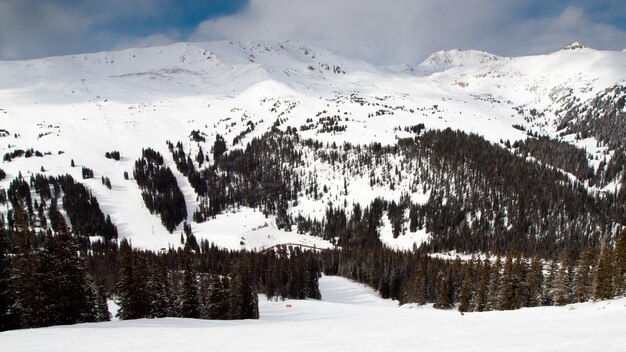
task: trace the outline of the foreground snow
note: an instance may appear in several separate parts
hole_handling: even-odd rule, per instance
[[[185,319],[162,319],[127,321],[4,332],[0,334],[0,345],[3,351],[197,351],[385,351],[393,350],[426,351],[626,351],[626,340],[623,329],[626,324],[626,299],[559,307],[539,308],[505,312],[469,313],[462,316],[457,311],[439,311],[429,306],[412,309],[397,306],[395,302],[380,299],[370,289],[341,278],[324,277],[320,283],[324,301],[308,301],[260,302],[261,321],[208,321]]]

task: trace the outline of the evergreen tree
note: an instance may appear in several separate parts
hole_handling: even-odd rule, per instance
[[[228,278],[215,275],[209,277],[209,288],[207,302],[208,318],[216,320],[225,320],[230,318],[229,289]]]
[[[554,304],[558,306],[565,305],[571,303],[571,297],[572,287],[571,285],[573,277],[573,269],[572,261],[571,257],[567,251],[564,251],[561,257],[560,267],[559,268],[556,279],[556,284],[554,294]]]
[[[513,268],[513,259],[511,254],[509,252],[506,257],[502,275],[500,283],[499,295],[498,300],[500,310],[512,310],[518,308],[515,304],[515,288]]]
[[[150,277],[147,284],[150,292],[152,293],[152,317],[161,318],[171,316],[171,294],[167,272],[164,261],[160,260],[158,268],[150,271]]]
[[[616,240],[614,255],[615,277],[614,281],[616,294],[620,296],[626,294],[626,228],[624,228],[618,236]]]
[[[405,303],[415,303],[419,305],[423,305],[427,303],[426,296],[426,282],[422,267],[419,264],[414,270],[413,274],[410,278],[407,289],[405,291],[405,297],[403,301]]]
[[[594,258],[593,250],[587,249],[582,254],[581,258],[578,263],[573,282],[573,302],[578,303],[584,302],[590,299],[592,291],[592,275],[591,275]]]
[[[9,285],[9,292],[13,296],[12,300],[13,306],[9,308],[11,319],[14,323],[12,328],[26,328],[35,326],[34,321],[35,294],[37,291],[36,282],[34,276],[35,265],[37,259],[32,250],[32,244],[34,235],[29,227],[28,220],[28,216],[22,202],[18,202],[14,208],[15,236],[18,241],[18,249],[12,270]]]
[[[198,294],[197,276],[193,266],[191,251],[187,245],[184,252],[184,267],[183,280],[180,295],[180,313],[183,318],[200,318],[200,302]]]
[[[258,299],[255,281],[252,275],[250,265],[247,258],[243,257],[235,266],[232,274],[233,276],[230,291],[230,308],[231,318],[236,319],[259,319]]]
[[[304,289],[305,297],[319,300],[323,299],[319,288],[319,279],[321,276],[321,271],[318,262],[316,258],[309,256],[305,257],[307,268],[305,275],[305,287]],[[302,271],[302,268],[298,269]]]
[[[464,264],[460,257],[458,254],[450,267],[448,278],[450,286],[451,296],[450,300],[452,305],[453,304],[459,301],[459,295],[461,286],[463,279],[463,268]]]
[[[464,266],[464,273],[459,295],[459,305],[458,310],[462,312],[473,311],[471,304],[473,298],[474,290],[474,284],[475,280],[474,273],[475,258],[471,258],[473,259]]]
[[[269,262],[265,271],[264,286],[264,292],[268,300],[272,300],[276,291],[276,287],[277,275],[275,274],[276,270],[274,268],[275,264],[273,260],[274,256],[273,257],[274,252],[272,250],[269,256],[270,264]]]
[[[78,246],[66,228],[62,228],[56,235],[49,234],[46,238],[33,275],[36,285],[34,324],[38,326],[45,326],[67,324],[73,324],[85,321],[96,321],[90,313],[95,303],[95,293],[91,292],[82,261],[78,254]]]
[[[542,305],[543,301],[542,297],[543,277],[543,265],[540,258],[534,256],[531,261],[527,276],[528,298],[528,307],[536,307]]]
[[[514,299],[513,306],[515,307],[514,309],[526,307],[528,306],[529,299],[529,290],[527,282],[528,267],[525,259],[522,258],[521,253],[518,253],[518,255],[514,262],[513,269],[513,277]]]
[[[148,275],[147,264],[147,260],[143,254],[139,252],[133,251],[127,241],[123,240],[120,247],[121,257],[119,280],[116,285],[118,310],[117,317],[122,320],[146,318],[151,316],[152,309],[151,305],[152,299],[150,292],[147,289],[147,279]]]
[[[543,290],[543,305],[547,305],[550,306],[555,304],[555,293],[556,281],[558,273],[559,267],[556,259],[553,259],[549,267],[547,277],[545,278]]]
[[[453,304],[452,299],[451,287],[449,275],[440,271],[437,275],[437,280],[436,299],[433,307],[439,309],[447,309],[451,308]]]
[[[97,289],[93,283],[92,283],[90,278],[88,278],[86,286],[84,288],[84,294],[86,298],[87,304],[87,309],[82,312],[81,318],[81,322],[98,322],[99,313],[98,310],[98,304]]]
[[[601,300],[613,298],[614,291],[613,280],[614,273],[613,262],[613,256],[612,251],[608,248],[604,248],[600,254],[599,260],[596,269],[594,280],[594,289],[593,296],[594,300]]]
[[[209,279],[207,275],[199,274],[199,287],[198,291],[199,305],[199,319],[209,319],[209,314],[208,310],[209,302],[208,304],[209,288]]]
[[[479,312],[486,310],[489,287],[490,272],[491,268],[489,255],[484,261],[478,260],[477,264],[478,278],[477,277],[476,291],[473,297],[471,305],[473,310]]]
[[[495,310],[499,309],[499,297],[501,273],[500,273],[502,265],[500,257],[498,256],[494,264],[491,268],[489,283],[488,299],[487,300],[486,311]]]
[[[201,167],[205,160],[204,153],[201,146],[199,149],[198,153],[196,157],[196,161],[198,162],[199,166],[200,167]]]
[[[106,290],[102,284],[97,284],[97,290],[96,294],[97,294],[96,300],[97,310],[97,321],[100,322],[111,321],[111,314],[108,308],[107,297]]]
[[[16,318],[12,312],[12,308],[13,302],[11,293],[9,289],[10,278],[12,269],[11,262],[8,251],[8,243],[3,221],[0,218],[0,331],[11,329],[16,327]]]
[[[215,161],[223,154],[226,152],[226,144],[224,139],[220,134],[216,134],[216,139],[213,146],[213,156]]]

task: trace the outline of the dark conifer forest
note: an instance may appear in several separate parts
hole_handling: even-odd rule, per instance
[[[152,212],[160,215],[162,223],[171,233],[175,228],[179,224],[186,218],[187,214],[184,197],[178,186],[176,179],[169,168],[165,165],[161,154],[149,148],[142,151],[142,158],[135,162],[135,168],[133,175],[137,183],[142,190],[142,195],[147,208]]]

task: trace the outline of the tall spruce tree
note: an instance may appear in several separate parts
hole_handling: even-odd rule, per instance
[[[536,256],[534,256],[531,261],[527,276],[528,298],[528,307],[536,307],[541,305],[543,300],[542,298],[543,276],[543,265],[541,259]]]
[[[475,267],[475,258],[473,257],[464,267],[464,272],[463,279],[460,290],[459,295],[459,303],[458,310],[461,312],[467,312],[473,310],[471,303],[473,298],[475,287],[474,289],[475,277],[474,269]]]
[[[171,302],[172,299],[166,267],[164,261],[160,259],[158,267],[150,271],[150,276],[148,282],[148,289],[152,294],[152,316],[158,318],[164,318],[172,315]]]
[[[451,308],[453,304],[449,272],[445,273],[440,270],[437,275],[436,298],[435,302],[433,307],[439,309],[447,309]]]
[[[100,322],[111,321],[111,314],[108,308],[107,297],[106,289],[102,283],[97,285],[97,290],[96,294],[97,294],[96,300],[97,308],[97,321]]]
[[[615,277],[614,282],[616,295],[622,296],[626,294],[626,228],[624,228],[618,236],[616,240],[614,255],[614,265]]]
[[[471,305],[474,311],[481,312],[485,310],[487,305],[487,300],[488,296],[489,286],[490,273],[491,265],[489,256],[483,261],[478,258],[477,265],[477,281],[475,294],[473,296]]]
[[[486,310],[495,310],[499,309],[499,296],[501,277],[501,270],[502,266],[501,261],[499,255],[490,270],[489,287],[487,299]]]
[[[593,296],[594,300],[601,300],[613,298],[614,292],[613,280],[614,276],[613,255],[612,251],[608,248],[604,248],[601,252],[595,273],[594,282],[594,289]]]
[[[515,296],[515,283],[513,263],[513,258],[510,252],[506,257],[502,275],[500,283],[499,295],[498,299],[499,305],[499,310],[512,310],[518,308],[515,304],[516,297]]]
[[[230,289],[230,304],[231,308],[230,311],[232,319],[259,319],[258,298],[255,279],[254,278],[247,257],[243,256],[235,266],[232,273],[233,277]]]
[[[209,319],[208,305],[209,281],[209,277],[203,274],[199,274],[198,296],[199,300],[200,309],[199,314],[199,319]]]
[[[527,307],[529,300],[528,284],[527,282],[528,268],[526,260],[522,256],[519,252],[513,266],[513,273],[514,295],[514,305],[515,309],[520,308]]]
[[[207,302],[208,319],[225,320],[230,318],[229,285],[229,281],[227,277],[221,277],[217,275],[211,275],[209,282],[209,288]]]
[[[423,305],[426,304],[426,282],[422,267],[418,264],[412,275],[409,279],[408,286],[405,293],[404,303],[415,303],[419,305]]]
[[[98,322],[99,313],[98,310],[98,305],[97,288],[90,277],[87,277],[87,283],[84,289],[84,293],[86,298],[87,304],[87,309],[82,312],[81,318],[81,322]]]
[[[188,245],[186,246],[183,259],[184,263],[183,262],[184,267],[183,280],[181,287],[180,298],[180,313],[183,318],[200,318],[200,302],[198,292],[197,274],[193,266],[193,260],[191,251]]]
[[[116,285],[118,310],[117,317],[122,320],[133,319],[137,319],[151,317],[152,309],[151,305],[152,299],[151,294],[147,289],[147,281],[148,275],[147,260],[143,254],[133,250],[127,241],[123,240],[120,247],[121,257],[119,280]]]
[[[11,259],[8,252],[8,247],[7,234],[0,216],[0,331],[11,329],[16,327],[16,318],[11,309],[13,304],[12,297],[9,287],[12,267],[11,266]]]
[[[565,305],[571,303],[572,289],[573,271],[573,264],[571,256],[568,251],[564,251],[561,256],[560,264],[556,278],[556,282],[554,294],[554,304],[559,306]]]
[[[578,303],[584,302],[590,299],[592,291],[592,268],[594,260],[594,253],[592,249],[586,249],[582,254],[577,266],[573,282],[573,302]]]
[[[45,326],[67,324],[74,324],[92,319],[89,313],[95,303],[95,293],[91,301],[85,269],[82,260],[78,255],[78,246],[67,228],[63,226],[56,235],[48,234],[45,240],[33,275],[36,285],[34,326]]]
[[[322,297],[321,292],[319,288],[319,279],[321,276],[321,270],[317,259],[311,256],[306,255],[305,258],[307,267],[305,274],[305,297],[319,300],[323,298]]]
[[[548,269],[548,274],[544,281],[543,292],[543,305],[547,305],[550,306],[555,304],[555,293],[556,281],[558,273],[559,267],[557,260],[553,258]]]
[[[33,276],[37,259],[36,255],[32,252],[32,246],[34,235],[29,226],[27,213],[23,206],[23,202],[18,202],[14,207],[14,232],[13,236],[17,239],[18,245],[17,254],[13,261],[14,264],[12,268],[9,286],[10,294],[13,296],[10,310],[14,323],[14,327],[21,328],[35,327],[34,322],[35,293],[37,292],[36,282]]]

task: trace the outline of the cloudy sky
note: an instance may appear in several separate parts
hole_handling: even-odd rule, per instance
[[[508,56],[544,53],[556,50],[570,42],[578,41],[593,48],[619,50],[626,48],[626,1],[620,0],[242,0],[0,0],[0,60],[26,59],[55,55],[160,45],[181,41],[244,40],[276,40],[297,39],[339,51],[347,55],[379,64],[416,63],[435,51],[454,48],[485,50],[496,54]]]

